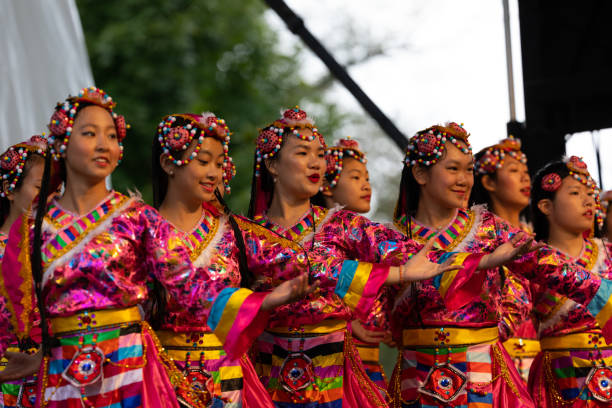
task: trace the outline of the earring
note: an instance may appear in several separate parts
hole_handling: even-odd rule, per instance
[[[174,177],[174,171],[170,171],[169,173],[170,177]]]
[[[277,182],[277,178],[275,175],[273,178],[273,182],[276,183]]]

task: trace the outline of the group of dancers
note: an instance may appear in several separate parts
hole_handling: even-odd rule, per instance
[[[211,113],[169,114],[152,130],[153,208],[136,194],[126,195],[108,189],[107,179],[121,161],[129,126],[115,111],[115,101],[101,89],[90,87],[58,104],[51,114],[48,137],[36,136],[11,147],[0,157],[1,190],[0,353],[6,359],[0,376],[2,404],[6,407],[234,407],[325,408],[348,407],[612,407],[612,245],[603,235],[612,229],[602,203],[612,198],[601,193],[580,157],[571,157],[546,164],[531,181],[519,140],[508,138],[473,155],[465,127],[454,122],[428,127],[409,139],[392,224],[379,224],[359,214],[369,212],[371,192],[366,157],[356,140],[345,138],[329,148],[311,117],[298,107],[288,109],[260,130],[256,138],[251,199],[247,217],[233,213],[224,200],[236,171],[231,156],[229,123]],[[394,373],[388,380],[379,363],[379,345],[383,342],[399,349]]]

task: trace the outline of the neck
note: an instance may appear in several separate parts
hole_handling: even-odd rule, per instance
[[[496,215],[504,220],[514,227],[519,228],[521,227],[520,218],[520,213],[523,209],[518,209],[511,206],[504,205],[500,202],[494,198],[492,198],[492,212]]]
[[[16,207],[13,203],[10,207],[9,214],[0,228],[0,232],[2,232],[8,235],[10,229],[13,224],[19,217],[22,213]]]
[[[415,218],[416,220],[425,225],[438,230],[448,225],[454,218],[456,214],[457,208],[451,208],[439,205],[438,203],[432,200],[428,200],[422,197],[419,201],[417,212]]]
[[[186,200],[180,199],[171,191],[169,191],[159,209],[159,213],[172,224],[179,229],[184,232],[192,230],[197,224],[199,222],[202,215],[202,203],[197,200]]]
[[[310,207],[310,199],[300,199],[293,197],[289,197],[279,194],[275,191],[270,207],[268,210],[267,215],[268,219],[277,224],[285,228],[293,227]]]
[[[547,243],[567,254],[573,257],[578,257],[581,253],[584,243],[584,239],[581,233],[575,233],[556,227],[551,224]]]
[[[104,199],[109,194],[109,190],[107,189],[105,179],[93,185],[82,182],[71,182],[69,179],[66,183],[66,187],[64,193],[58,201],[63,208],[77,215],[83,215],[90,211]]]

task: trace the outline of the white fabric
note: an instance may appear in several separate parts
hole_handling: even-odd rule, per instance
[[[4,151],[11,145],[28,138],[32,135],[48,132],[46,126],[56,102],[63,100],[70,94],[76,94],[83,87],[94,84],[86,48],[84,36],[75,0],[0,0],[0,59],[0,140],[0,150]]]

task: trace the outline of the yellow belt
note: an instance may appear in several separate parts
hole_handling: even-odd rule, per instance
[[[287,327],[289,326],[271,328],[266,331],[277,334],[296,334],[298,335],[302,333],[311,334],[325,334],[334,332],[345,329],[347,327],[347,323],[345,320],[329,319],[316,324],[308,325],[304,325],[297,327]]]
[[[579,349],[608,348],[612,347],[612,345],[607,345],[602,335],[590,333],[575,333],[562,336],[557,336],[545,337],[540,340],[542,350],[556,350]]]
[[[55,317],[50,319],[51,327],[54,334],[95,329],[100,327],[113,326],[142,321],[142,316],[139,308],[135,306],[122,309],[112,309],[85,311],[71,316],[63,317]]]
[[[161,330],[156,332],[157,335],[161,343],[164,347],[182,347],[205,348],[223,348],[223,345],[214,333],[202,332],[194,332],[178,333],[166,330]]]
[[[217,360],[226,355],[222,344],[214,333],[200,332],[176,333],[171,331],[161,330],[156,333],[166,353],[174,360],[184,362],[188,360],[197,361],[201,358],[205,360]]]
[[[419,346],[428,347],[440,347],[468,345],[487,343],[495,343],[498,338],[498,327],[474,328],[459,328],[445,327],[443,328],[411,329],[403,330],[403,347],[410,347]]]
[[[507,351],[510,356],[514,358],[519,357],[534,357],[541,351],[540,342],[534,339],[511,338],[506,341],[503,344]]]

